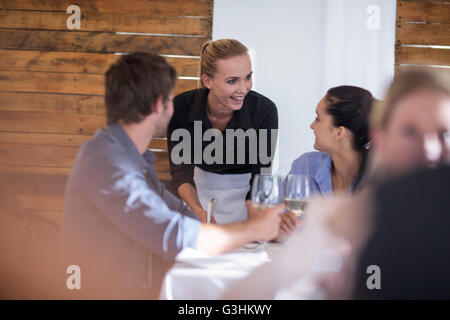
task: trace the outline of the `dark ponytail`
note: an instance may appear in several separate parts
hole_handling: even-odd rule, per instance
[[[352,143],[355,150],[361,154],[361,161],[357,176],[354,183],[353,191],[358,189],[366,170],[368,159],[368,153],[370,145],[369,136],[369,116],[374,99],[370,92],[362,88],[354,86],[340,86],[329,89],[326,96],[327,106],[326,110],[332,117],[334,126],[338,127],[342,126],[350,130],[353,135],[353,139]]]

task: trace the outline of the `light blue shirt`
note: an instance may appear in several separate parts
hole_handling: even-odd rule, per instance
[[[152,275],[152,281],[161,281],[154,271],[163,268],[162,262],[173,259],[184,247],[196,248],[198,235],[200,231],[201,224],[196,215],[177,198],[168,191],[158,179],[154,166],[155,156],[148,149],[143,156],[119,124],[112,124],[100,130],[87,142],[79,150],[66,186],[64,215],[61,238],[64,251],[71,263],[79,265],[86,264],[81,268],[92,277],[86,286],[104,286],[105,282],[98,280],[108,270],[110,290],[117,290],[127,298],[131,297],[123,290],[129,290],[130,294],[138,293],[139,288],[148,288],[154,284],[149,282],[148,275]],[[141,294],[147,295],[146,289]]]
[[[328,153],[320,152],[309,152],[303,154],[293,162],[289,174],[303,174],[311,177],[313,181],[312,194],[333,194],[331,170],[332,161],[331,157]],[[354,180],[349,190],[350,195],[354,190]]]

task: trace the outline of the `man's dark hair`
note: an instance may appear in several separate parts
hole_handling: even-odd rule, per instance
[[[109,68],[105,75],[105,100],[107,119],[107,123],[111,124],[121,120],[126,124],[133,123],[138,123],[153,111],[153,105],[161,95],[164,101],[168,98],[176,83],[176,72],[174,68],[166,62],[164,58],[157,54],[139,52],[122,56],[120,59]]]

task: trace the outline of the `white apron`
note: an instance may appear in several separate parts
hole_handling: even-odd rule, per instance
[[[251,173],[237,174],[218,174],[205,171],[195,166],[194,171],[194,180],[200,202],[204,210],[206,211],[208,199],[213,198],[216,200],[214,207],[213,217],[218,224],[228,224],[247,220],[246,196],[250,189],[250,185]]]

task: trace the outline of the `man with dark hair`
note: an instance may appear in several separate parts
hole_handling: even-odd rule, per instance
[[[166,267],[181,250],[189,247],[211,254],[220,254],[256,240],[270,240],[278,234],[279,214],[285,209],[282,205],[268,209],[256,211],[249,202],[249,219],[245,222],[222,226],[200,223],[195,214],[158,181],[154,167],[155,157],[148,147],[152,138],[164,136],[173,111],[172,99],[176,76],[175,70],[159,55],[144,53],[136,53],[124,56],[107,71],[105,99],[108,125],[82,146],[77,155],[66,187],[65,198],[65,208],[62,232],[62,244],[67,265],[78,265],[81,270],[81,288],[79,297],[88,298],[156,298]]]
[[[357,299],[450,299],[450,238],[449,234],[450,218],[450,166],[433,169],[425,169],[410,175],[384,183],[378,186],[374,194],[375,216],[376,221],[373,234],[369,239],[358,264],[355,287],[353,297]]]
[[[135,123],[139,122],[154,110],[148,107],[161,96],[163,101],[167,101],[171,95],[176,82],[176,72],[174,68],[165,61],[162,57],[145,53],[137,53],[130,55],[126,55],[122,57],[122,63],[115,63],[106,73],[106,89],[105,98],[107,121],[108,125],[122,120],[126,124]]]

